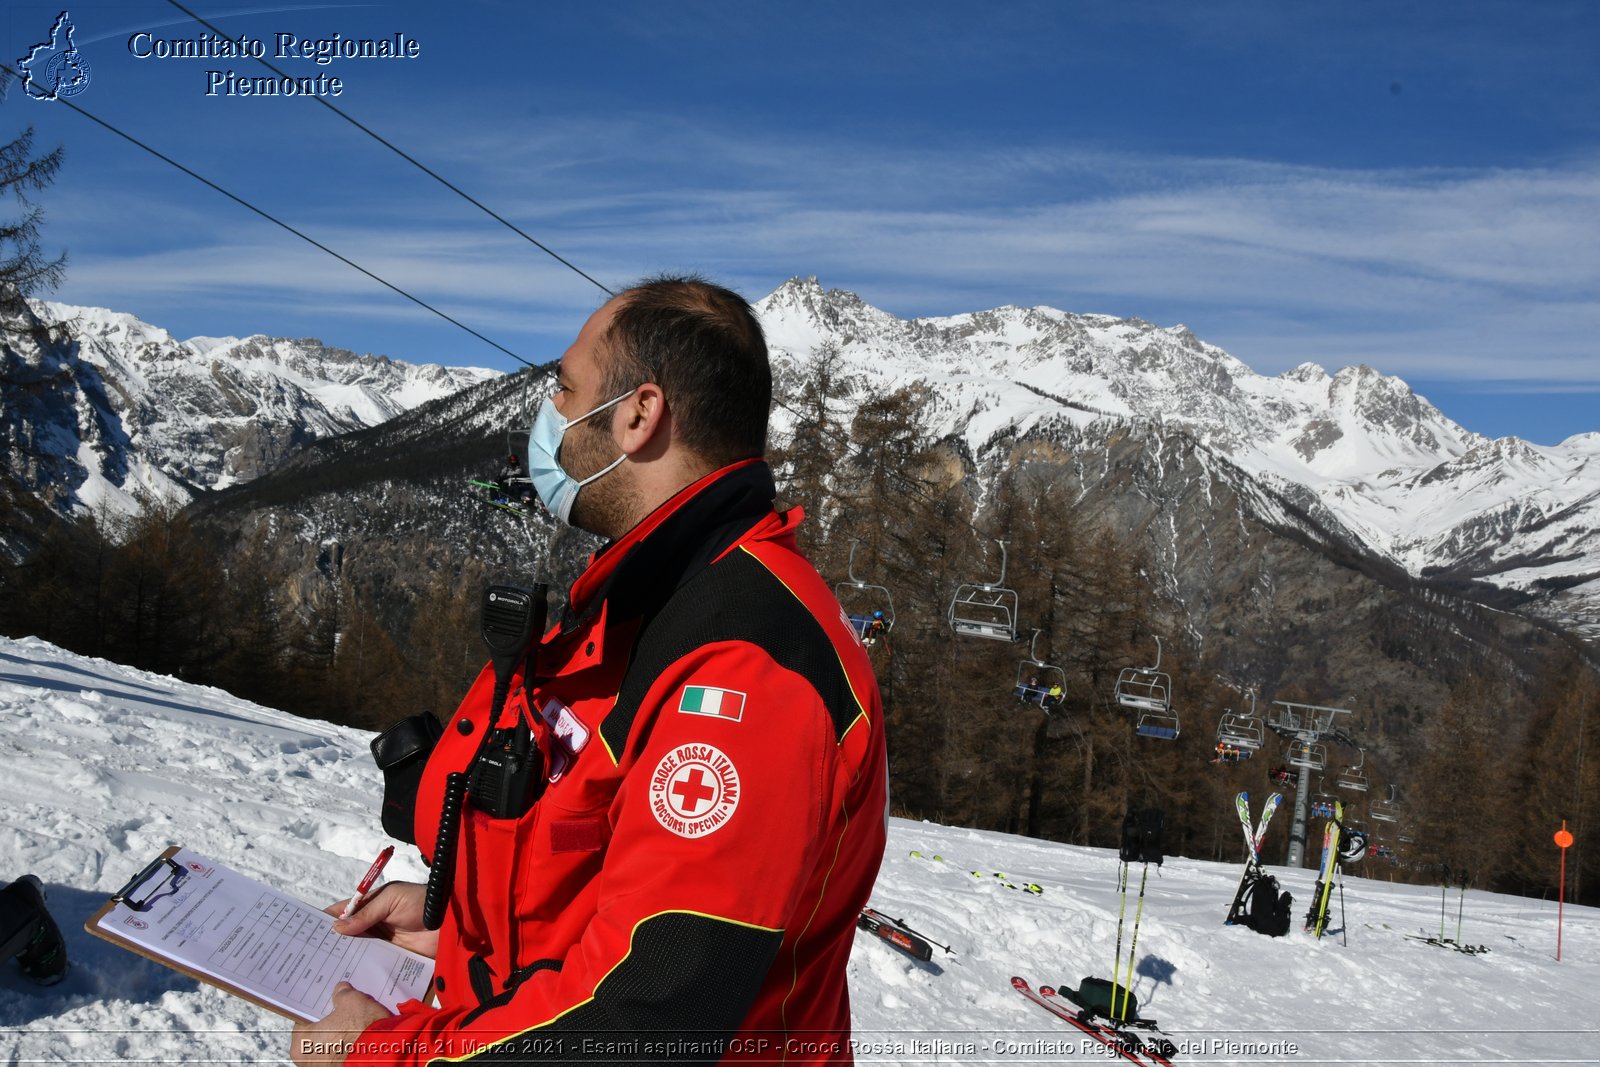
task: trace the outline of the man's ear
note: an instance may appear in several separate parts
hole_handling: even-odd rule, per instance
[[[646,382],[620,404],[618,445],[625,454],[636,455],[642,451],[662,451],[667,446],[669,433],[667,406],[661,387],[654,382]]]

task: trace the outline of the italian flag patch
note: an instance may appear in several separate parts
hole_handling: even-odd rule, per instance
[[[679,712],[718,717],[738,722],[742,719],[746,695],[742,692],[703,686],[690,686],[685,688],[680,700]]]

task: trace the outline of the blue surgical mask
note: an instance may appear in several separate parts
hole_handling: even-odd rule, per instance
[[[617,467],[626,457],[620,454],[615,461],[581,481],[572,478],[559,463],[559,451],[566,430],[598,413],[614,406],[636,391],[630,390],[572,420],[566,420],[555,406],[553,398],[545,399],[536,414],[530,430],[528,454],[528,475],[535,491],[547,509],[562,523],[570,524],[570,512],[579,490]]]

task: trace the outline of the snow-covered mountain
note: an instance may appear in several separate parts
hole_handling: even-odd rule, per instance
[[[1557,906],[1555,901],[1388,882],[1392,869],[1374,854],[1343,872],[1335,926],[1319,941],[1297,929],[1277,940],[1222,924],[1241,864],[1170,855],[1147,879],[1136,949],[1129,949],[1134,908],[1119,908],[1117,852],[895,818],[871,903],[950,948],[921,963],[859,930],[847,968],[857,1063],[879,1065],[1110,1062],[1107,1050],[1012,992],[1009,977],[1074,988],[1085,975],[1110,976],[1118,949],[1138,1002],[1181,1047],[1176,1063],[1328,1064],[1592,1062],[1594,987],[1600,979],[1600,910],[1565,903],[1562,960],[1555,961]],[[376,809],[383,785],[367,749],[371,734],[253,705],[220,691],[62,651],[37,639],[0,639],[0,856],[0,884],[32,872],[42,881],[73,966],[62,983],[46,988],[30,984],[13,965],[0,960],[0,1062],[33,1064],[99,1061],[286,1063],[289,1021],[85,933],[84,923],[111,894],[169,844],[179,844],[312,903],[342,900],[385,843]],[[1301,914],[1313,887],[1314,871],[1273,866]],[[402,846],[386,873],[395,880],[423,881],[427,875],[416,848]],[[1281,857],[1288,819],[1273,822],[1261,855],[1269,864]],[[1413,939],[1441,934],[1489,952],[1470,956]],[[1003,872],[1042,887],[1038,895],[1006,889],[1001,879],[967,872]]]
[[[980,465],[1000,463],[1020,438],[1039,437],[1072,443],[1082,492],[1093,490],[1086,452],[1132,433],[1146,470],[1123,467],[1121,477],[1172,481],[1175,441],[1187,450],[1181,482],[1144,495],[1151,508],[1126,515],[1131,526],[1167,528],[1155,555],[1168,561],[1175,593],[1187,595],[1176,575],[1184,536],[1203,524],[1214,480],[1241,502],[1241,518],[1296,531],[1327,547],[1344,546],[1418,576],[1503,591],[1493,603],[1520,608],[1593,635],[1600,627],[1600,433],[1581,434],[1550,448],[1511,438],[1488,440],[1457,425],[1402,381],[1361,365],[1330,373],[1310,363],[1269,378],[1182,326],[1160,327],[1141,320],[1014,306],[938,318],[902,319],[811,278],[791,280],[758,303],[780,373],[803,375],[823,346],[836,347],[847,394],[837,399],[844,412],[862,399],[918,381],[932,387],[926,434],[960,439]],[[14,330],[0,352],[0,444],[8,460],[0,494],[33,496],[61,512],[98,506],[130,507],[136,489],[182,495],[251,481],[309,443],[366,428],[497,376],[493,371],[411,365],[326,347],[317,342],[264,337],[175,339],[164,330],[118,312],[38,302],[33,329]],[[1175,517],[1171,500],[1199,494],[1197,511]],[[1109,450],[1098,462],[1102,480],[1114,467]],[[792,416],[781,408],[774,413],[778,430]]]
[[[11,472],[60,511],[108,506],[114,510],[132,510],[138,491],[185,499],[198,490],[222,488],[255,477],[307,442],[376,425],[402,412],[498,374],[490,370],[411,364],[324,346],[321,342],[260,336],[176,339],[165,330],[118,311],[39,301],[31,303],[35,321],[9,324],[0,358],[5,403],[0,415],[0,437]]]
[[[835,346],[859,397],[921,381],[936,395],[929,434],[959,436],[979,461],[1020,436],[1065,428],[1083,430],[1108,420],[1178,430],[1332,533],[1417,575],[1485,581],[1529,598],[1529,609],[1581,628],[1600,616],[1600,433],[1580,434],[1550,448],[1512,438],[1490,440],[1458,426],[1399,379],[1360,365],[1333,373],[1307,363],[1276,377],[1261,376],[1224,350],[1201,341],[1185,326],[1160,327],[1141,320],[1013,306],[940,318],[900,319],[842,290],[826,290],[813,278],[796,278],[757,305],[778,361],[801,374],[822,346]]]

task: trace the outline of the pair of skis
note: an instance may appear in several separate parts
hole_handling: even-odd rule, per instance
[[[986,872],[975,869],[969,872],[973,877],[981,880],[987,876],[997,879],[1006,889],[1021,890],[1034,895],[1042,895],[1043,887],[1037,883],[1029,882],[1018,883],[1013,881],[1010,875],[1004,872]],[[929,856],[918,850],[911,850],[909,856],[939,863],[946,862],[942,855],[936,854]]]
[[[1342,825],[1342,802],[1334,801],[1334,815],[1325,823],[1323,851],[1316,897],[1312,909],[1307,917],[1306,929],[1319,939],[1323,936],[1327,926],[1332,886],[1336,871]]]
[[[1011,977],[1012,986],[1023,996],[1113,1051],[1122,1058],[1145,1067],[1172,1067],[1170,1056],[1177,1052],[1172,1042],[1159,1034],[1151,1020],[1136,1019],[1117,1024],[1109,1020],[1103,1022],[1097,1019],[1094,1013],[1073,1003],[1064,991],[1042,985],[1037,991],[1022,977]],[[1149,1037],[1133,1032],[1134,1027],[1158,1036]]]
[[[1243,913],[1243,904],[1246,888],[1260,872],[1259,852],[1272,817],[1282,801],[1282,793],[1274,792],[1268,797],[1260,816],[1253,829],[1251,823],[1248,792],[1241,791],[1236,797],[1236,807],[1247,850],[1246,865],[1224,925],[1231,925],[1246,919]]]
[[[1407,934],[1405,938],[1440,947],[1449,948],[1465,954],[1472,955],[1487,954],[1490,950],[1487,946],[1479,945],[1462,944],[1450,938],[1439,938]]]

